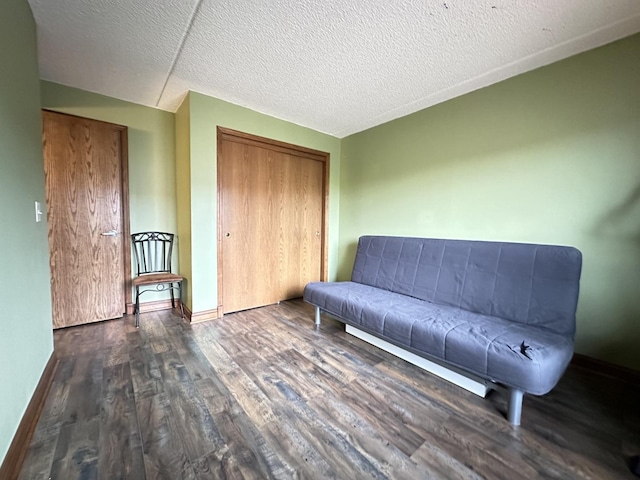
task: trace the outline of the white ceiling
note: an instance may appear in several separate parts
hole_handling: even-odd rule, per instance
[[[29,0],[37,23],[40,72],[43,79],[174,112],[190,89],[339,137],[343,137],[530,70],[640,31],[640,0],[402,0],[263,0]]]

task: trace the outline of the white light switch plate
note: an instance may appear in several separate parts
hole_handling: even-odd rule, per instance
[[[35,219],[36,223],[41,222],[43,218],[43,214],[41,204],[41,202],[37,201],[35,201]]]

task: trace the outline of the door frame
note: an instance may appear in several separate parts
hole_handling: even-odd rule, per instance
[[[50,109],[41,109],[44,112],[78,118],[84,121],[88,120],[94,122],[105,124],[113,127],[118,130],[120,135],[121,177],[122,193],[121,191],[122,233],[122,249],[124,284],[124,296],[123,315],[132,314],[133,312],[132,277],[130,233],[130,211],[129,188],[128,153],[128,127],[123,125],[113,123],[58,111]]]
[[[220,174],[221,164],[220,160],[222,145],[222,141],[231,141],[246,145],[256,146],[321,162],[323,166],[322,207],[321,250],[320,281],[327,281],[328,275],[328,247],[329,239],[328,235],[329,203],[329,182],[330,154],[309,148],[238,131],[217,125],[217,157],[216,164],[217,177],[216,184],[217,192],[216,196],[217,206],[217,268],[218,272],[217,279],[217,307],[218,319],[224,315],[222,300],[223,266],[223,255],[222,210],[222,191],[220,187]]]

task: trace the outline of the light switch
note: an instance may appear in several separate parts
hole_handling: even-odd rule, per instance
[[[43,214],[41,206],[41,202],[37,201],[35,201],[35,215],[36,223],[41,222],[43,218]]]

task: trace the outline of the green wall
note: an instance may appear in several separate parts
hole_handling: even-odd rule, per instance
[[[45,81],[41,81],[42,108],[126,126],[128,127],[129,158],[130,227],[132,233],[151,230],[177,232],[176,212],[175,124],[174,114],[164,111]],[[140,297],[142,302],[151,301],[170,297],[168,292],[161,293],[149,292]],[[178,271],[178,252],[182,238],[178,236],[174,247],[173,270]]]
[[[572,245],[583,251],[584,261],[577,325],[577,352],[640,370],[640,304],[637,300],[640,286],[640,34],[525,74],[343,139],[340,223],[340,279],[349,278],[357,239],[362,234],[379,234],[510,241]]]
[[[0,303],[3,307],[0,316],[0,464],[4,458],[22,417],[53,349],[47,232],[46,221],[35,223],[34,201],[45,202],[44,177],[41,142],[40,90],[37,65],[35,24],[26,0],[6,0],[0,8],[0,103],[0,221],[3,230],[0,236],[0,264],[3,273],[0,280]]]
[[[191,241],[192,273],[190,290],[193,312],[200,312],[217,308],[217,208],[216,204],[217,178],[216,166],[217,152],[217,125],[330,153],[329,256],[329,279],[335,279],[337,267],[340,164],[341,152],[341,141],[337,138],[198,93],[190,92],[184,102],[189,102],[190,162]]]
[[[190,288],[192,275],[191,236],[191,193],[190,189],[191,181],[190,156],[190,114],[189,101],[184,101],[175,114],[176,148],[176,197],[177,219],[177,229],[181,242],[179,251],[180,273],[185,279],[183,289],[183,301],[189,309],[193,312]]]

